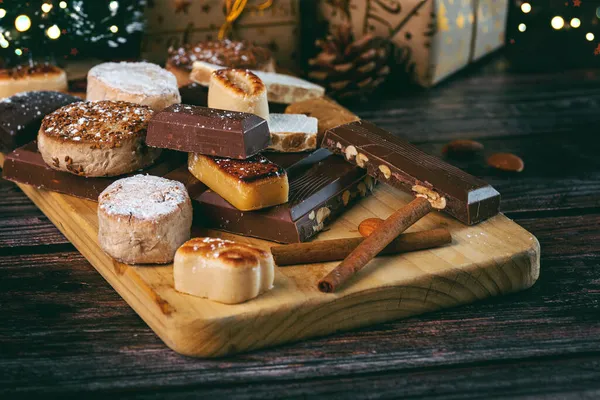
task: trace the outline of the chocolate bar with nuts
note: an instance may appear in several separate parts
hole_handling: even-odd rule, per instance
[[[307,241],[319,232],[336,217],[349,208],[353,202],[370,194],[376,181],[359,168],[354,167],[325,149],[320,149],[302,158],[294,154],[278,154],[275,158],[279,164],[285,168],[288,175],[290,190],[288,203],[263,210],[244,212],[238,210],[213,191],[208,190],[196,198],[195,210],[202,218],[204,226],[214,229],[223,230],[246,236],[251,236],[283,243],[294,243]]]
[[[369,175],[383,182],[421,197],[427,197],[434,207],[443,210],[467,225],[476,224],[499,213],[500,194],[489,184],[433,156],[427,154],[405,141],[366,121],[356,121],[330,129],[326,132],[321,146],[344,156],[347,161],[367,170]]]

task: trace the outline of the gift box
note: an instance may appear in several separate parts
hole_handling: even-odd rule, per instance
[[[396,62],[404,67],[416,83],[426,87],[432,86],[470,63],[503,46],[505,39],[505,31],[509,0],[325,0],[318,2],[319,15],[325,19],[331,27],[337,24],[347,23],[351,25],[355,38],[359,39],[368,33],[391,40],[396,47]]]
[[[178,47],[183,44],[217,39],[228,15],[227,2],[231,5],[239,2],[223,0],[151,0],[146,8],[147,29],[142,44],[142,57],[157,63],[164,63],[170,46]],[[238,17],[224,32],[230,39],[246,40],[270,49],[273,53],[278,65],[289,68],[294,65],[298,54],[299,28],[299,0],[249,0]]]

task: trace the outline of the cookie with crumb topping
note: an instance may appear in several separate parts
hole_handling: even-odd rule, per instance
[[[183,184],[177,181],[149,175],[138,175],[117,180],[105,189],[98,198],[98,222],[99,228],[98,237],[101,248],[114,259],[129,264],[162,264],[172,262],[178,247],[190,238],[192,219],[192,207],[188,192]]]
[[[187,44],[177,48],[173,47],[169,48],[166,69],[174,74],[180,87],[193,83],[189,77],[194,61],[203,61],[229,68],[233,68],[250,69],[269,72],[275,72],[275,62],[271,52],[269,49],[255,45],[247,41],[234,41],[227,39],[221,40],[203,41],[193,44]],[[206,83],[209,77],[207,75]]]
[[[38,148],[46,164],[54,169],[88,177],[115,176],[135,171],[153,164],[160,154],[160,149],[151,148],[146,145],[145,140],[148,122],[154,113],[149,107],[121,101],[99,101],[97,102],[78,102],[62,107],[44,118],[38,134]]]

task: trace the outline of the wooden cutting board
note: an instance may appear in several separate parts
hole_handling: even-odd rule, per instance
[[[531,287],[539,275],[540,246],[535,237],[502,214],[475,226],[468,227],[441,213],[431,213],[409,230],[414,231],[446,226],[453,234],[453,243],[446,247],[394,256],[376,258],[336,294],[323,294],[316,289],[316,282],[338,263],[329,263],[277,268],[274,289],[255,299],[239,305],[224,305],[176,292],[173,287],[172,266],[130,266],[116,262],[101,251],[97,239],[97,204],[91,201],[37,189],[27,185],[18,185],[171,349],[182,354],[203,357],[215,357],[333,333],[468,303],[489,297],[522,290]],[[376,217],[384,218],[410,200],[410,196],[385,185],[379,185],[372,196],[364,199],[336,220],[329,230],[320,234],[316,240],[320,240],[358,236],[357,225],[365,218]],[[267,247],[269,242],[213,231],[195,230],[194,236],[207,235],[234,239]]]

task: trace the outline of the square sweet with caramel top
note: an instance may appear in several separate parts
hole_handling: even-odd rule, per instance
[[[195,177],[221,196],[239,210],[244,211],[256,210],[288,202],[289,187],[287,174],[283,168],[271,162],[262,155],[258,155],[245,160],[207,156],[195,153],[190,153],[188,161],[188,169]]]

